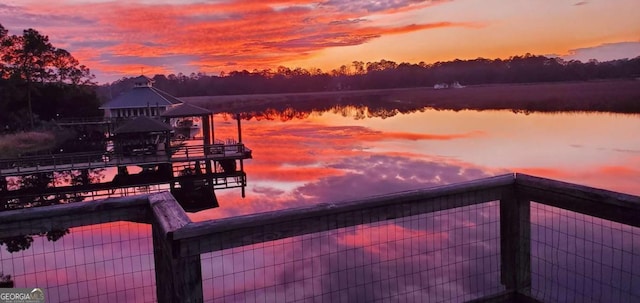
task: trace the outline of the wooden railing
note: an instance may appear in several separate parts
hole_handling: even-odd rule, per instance
[[[82,117],[64,118],[56,119],[55,122],[60,125],[79,124],[103,123],[112,123],[116,121],[116,119],[114,118],[108,118],[101,116],[95,116],[91,117]]]
[[[183,146],[174,150],[172,154],[172,158],[192,158],[196,157],[217,158],[221,157],[226,158],[245,158],[250,155],[250,150],[241,143],[236,143],[232,144],[212,144],[209,146],[197,145],[199,146]]]
[[[346,202],[324,204],[201,222],[192,222],[172,196],[168,192],[144,196],[3,212],[0,213],[0,235],[4,237],[45,232],[49,229],[88,225],[121,220],[148,223],[152,225],[156,278],[156,290],[159,302],[203,302],[201,254],[216,251],[297,236],[467,206],[499,200],[500,224],[500,276],[506,291],[489,297],[475,300],[481,302],[509,302],[514,301],[537,302],[528,295],[531,284],[531,242],[530,205],[532,201],[640,228],[640,197],[520,174],[509,174],[479,180]],[[77,220],[67,220],[73,216]]]
[[[145,164],[203,160],[215,160],[228,158],[231,159],[245,159],[251,157],[251,151],[241,143],[237,143],[230,145],[224,145],[216,144],[209,146],[197,145],[199,146],[184,146],[172,148],[169,154],[164,151],[155,151],[151,154],[127,155],[122,153],[104,152],[73,153],[71,154],[56,154],[36,156],[21,157],[10,159],[0,159],[0,176],[6,176],[55,171],[64,170],[87,169],[92,169],[128,165],[140,165]]]

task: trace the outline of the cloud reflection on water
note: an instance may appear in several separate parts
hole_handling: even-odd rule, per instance
[[[203,255],[204,282],[206,297],[225,302],[245,302],[255,300],[261,302],[289,302],[306,299],[316,302],[369,302],[394,298],[406,302],[444,301],[462,301],[500,290],[498,279],[499,263],[496,211],[497,203],[486,203],[481,205],[431,214],[402,218],[269,242]]]
[[[430,187],[481,178],[514,170],[537,175],[638,194],[640,158],[634,153],[611,150],[589,150],[599,158],[592,160],[583,159],[586,144],[570,130],[567,136],[560,128],[526,129],[535,140],[524,140],[512,148],[513,141],[525,127],[516,123],[512,113],[464,113],[476,119],[472,124],[445,125],[450,113],[412,113],[416,115],[431,114],[431,126],[411,125],[411,131],[399,131],[394,119],[408,118],[402,115],[387,118],[383,124],[371,119],[346,122],[334,117],[308,117],[304,120],[259,120],[243,121],[243,140],[253,151],[254,159],[245,162],[249,185],[247,198],[242,199],[236,191],[217,191],[221,207],[189,215],[197,221],[275,210],[326,202],[336,202],[401,191]],[[203,255],[203,271],[206,295],[230,302],[261,298],[268,302],[302,300],[311,292],[316,302],[355,301],[367,302],[394,295],[409,302],[457,298],[461,294],[468,299],[486,290],[500,288],[497,279],[499,245],[496,203],[489,203],[480,207],[446,212],[438,215],[394,220],[385,223],[367,224],[331,232],[281,240]],[[568,250],[574,247],[556,245],[559,233],[574,231],[582,237],[571,243],[585,243],[601,230],[610,226],[605,222],[594,225],[584,220],[576,220],[570,228],[557,230],[566,223],[559,213],[541,212],[532,218],[535,224],[534,233],[542,238],[536,266],[544,269],[546,259],[569,262],[573,256],[564,254],[558,259],[556,247]],[[105,251],[114,252],[113,246],[97,252],[90,247],[61,245],[74,254],[56,254],[58,264],[69,264],[68,268],[47,271],[46,280],[57,278],[63,285],[72,275],[67,270],[72,264],[92,261],[78,256],[92,255],[95,260],[107,258]],[[609,245],[622,247],[611,258],[634,251],[640,241],[630,243],[616,237]],[[100,233],[85,233],[74,228],[68,239],[81,239],[87,243],[99,243]],[[148,248],[118,245],[120,250],[148,258]],[[563,159],[575,159],[575,163],[557,164],[556,160],[545,156],[554,153]],[[602,255],[611,251],[605,247],[589,247],[589,254]],[[638,150],[623,138],[617,141],[623,150]],[[485,162],[475,155],[481,153],[494,154],[495,161]],[[585,261],[575,268],[576,273],[586,272],[591,263]],[[115,284],[104,279],[103,291],[118,290]],[[39,279],[32,275],[19,281],[24,284],[35,283]],[[633,239],[639,239],[637,229],[623,231]],[[525,125],[536,125],[536,120],[519,116]],[[640,270],[620,263],[629,270],[626,274],[639,274]],[[485,122],[503,118],[503,124],[513,126],[513,132],[498,122]],[[220,136],[225,136],[225,124],[215,129]],[[517,153],[496,153],[504,148],[521,151]],[[555,117],[570,125],[573,117]],[[574,143],[564,142],[565,137],[575,138]],[[2,251],[2,260],[13,257]],[[25,265],[33,261],[28,255],[24,260]],[[562,279],[573,279],[575,275],[563,275]],[[602,265],[610,260],[594,259]],[[115,244],[121,237],[112,235]],[[233,128],[235,123],[227,123],[226,127]],[[501,160],[508,164],[494,165]],[[13,270],[18,278],[21,272]]]
[[[402,148],[392,151],[376,151],[380,144],[390,146],[407,141],[445,141],[466,140],[486,136],[484,132],[476,130],[448,133],[439,132],[431,134],[410,132],[377,130],[371,127],[354,125],[333,125],[307,120],[287,120],[284,124],[276,116],[271,119],[243,121],[243,140],[253,151],[254,159],[244,162],[248,178],[248,196],[242,200],[235,192],[216,192],[222,207],[191,215],[194,220],[201,220],[267,211],[324,202],[331,202],[453,183],[490,176],[501,171],[475,165],[447,157],[427,155],[418,150]],[[227,123],[215,130],[227,135],[234,135],[228,128],[234,123]]]
[[[288,153],[265,154],[271,166],[262,170],[262,161],[258,156],[247,167],[251,183],[259,194],[241,200],[230,193],[219,193],[221,208],[197,214],[198,219],[224,217],[299,206],[308,204],[356,199],[368,196],[447,184],[513,171],[521,172],[625,192],[638,193],[639,159],[631,154],[624,159],[607,151],[621,152],[617,149],[596,150],[597,159],[584,161],[582,137],[570,128],[565,135],[561,128],[543,127],[536,133],[535,128],[525,131],[535,139],[512,142],[524,128],[513,122],[512,113],[487,113],[504,120],[511,128],[500,126],[500,121],[460,128],[459,134],[475,134],[471,136],[452,135],[449,139],[463,140],[471,151],[485,149],[487,144],[497,137],[507,145],[519,143],[519,153],[499,153],[496,160],[504,159],[507,165],[499,166],[476,161],[467,162],[457,158],[423,150],[415,146],[409,149],[402,142],[411,140],[411,135],[394,135],[394,131],[380,131],[367,123],[358,126],[324,125],[313,119],[315,124],[307,125],[303,121],[288,120],[282,127],[286,140],[278,141],[278,150],[294,150],[290,159]],[[391,293],[410,302],[418,302],[427,298],[452,299],[444,294],[478,294],[478,283],[454,278],[467,275],[491,281],[492,277],[484,276],[495,260],[490,257],[499,252],[499,244],[491,240],[498,236],[496,228],[477,228],[496,222],[497,210],[490,212],[462,212],[440,217],[430,228],[408,229],[400,222],[395,221],[384,227],[363,225],[328,239],[325,244],[340,247],[339,252],[326,258],[318,265],[313,256],[322,247],[294,242],[281,249],[291,258],[304,260],[297,267],[294,262],[278,267],[279,277],[287,287],[282,290],[311,288],[329,295],[327,301],[344,299],[370,301]],[[620,297],[619,289],[599,288],[597,283],[611,283],[595,277],[585,280],[583,275],[601,266],[613,274],[629,270],[629,274],[638,275],[640,269],[612,263],[604,254],[616,259],[621,253],[634,251],[639,243],[626,243],[616,240],[606,246],[588,246],[598,230],[605,228],[615,235],[622,232],[637,236],[637,229],[620,231],[609,222],[575,221],[570,229],[557,229],[567,223],[567,218],[557,213],[539,212],[533,218],[536,239],[533,265],[539,274],[549,275],[549,264],[545,260],[575,265],[570,272],[544,280],[539,275],[534,285],[539,288],[545,283],[557,284],[557,279],[582,283],[573,292],[551,287],[543,296],[565,297],[598,295],[602,298]],[[290,171],[297,163],[303,171],[309,168],[333,169],[333,173],[313,175],[298,175],[291,179],[293,186],[283,189],[263,184],[262,174],[252,175],[253,168],[260,172],[285,167]],[[395,259],[390,264],[345,269],[344,260],[368,260],[377,260]],[[554,125],[571,124],[573,116],[532,117],[539,121],[552,120]],[[309,268],[324,273],[321,280],[308,285],[304,272]],[[386,236],[397,232],[406,234],[437,235],[420,237],[412,241]],[[364,285],[343,289],[338,286],[351,283],[343,274],[363,279]],[[582,245],[556,247],[556,241],[560,241],[559,233],[577,234],[566,245]],[[271,150],[269,145],[259,140],[270,136],[260,136],[255,143],[247,139],[248,144]],[[412,254],[414,247],[438,247],[429,253]],[[400,270],[404,276],[400,282],[383,279]],[[555,153],[560,159],[575,159],[557,166],[557,159],[546,157]],[[570,136],[582,144],[568,144],[560,140]],[[575,256],[567,252],[576,253],[584,258],[580,264],[574,262]],[[400,148],[375,149],[376,145],[395,145]],[[461,266],[447,266],[450,259],[459,261]],[[425,272],[436,279],[419,279]],[[597,124],[599,134],[609,125]],[[603,120],[602,114],[594,114],[594,121]],[[272,289],[269,285],[263,285],[262,294]],[[619,144],[630,146],[622,135]],[[558,258],[557,248],[563,249],[562,258]],[[563,144],[575,151],[561,150]],[[612,253],[610,247],[618,247],[620,251]],[[525,121],[524,126],[541,122]],[[451,226],[449,230],[437,231],[444,226]],[[578,114],[578,120],[585,120],[584,114]],[[420,264],[430,264],[436,267],[426,268]],[[484,287],[499,284],[494,280]],[[547,216],[543,224],[539,221],[542,216]],[[369,241],[382,241],[374,246]],[[511,163],[533,164],[515,166]],[[247,294],[239,290],[240,298]],[[434,139],[423,135],[422,140]],[[603,137],[591,138],[601,142]],[[251,128],[261,134],[257,126]],[[469,114],[482,117],[483,113]],[[616,278],[610,281],[622,282]]]
[[[425,216],[411,220],[395,220],[387,223],[363,225],[341,231],[277,241],[236,250],[232,253],[214,253],[202,258],[211,258],[210,277],[204,281],[213,288],[222,285],[222,289],[207,290],[207,297],[215,297],[227,302],[242,302],[257,297],[269,302],[285,301],[312,295],[317,302],[367,302],[392,296],[419,303],[427,298],[446,300],[473,297],[492,287],[500,289],[495,272],[498,261],[495,203],[490,210],[478,207],[476,212],[450,212],[445,216]],[[249,180],[249,192],[244,200],[232,191],[217,193],[221,207],[190,215],[195,220],[229,217],[327,202],[335,202],[453,183],[490,176],[500,172],[448,157],[426,155],[415,150],[374,151],[375,144],[417,140],[428,141],[462,140],[485,136],[481,131],[429,134],[378,130],[365,126],[332,125],[296,120],[283,123],[273,117],[269,120],[243,121],[243,141],[254,150],[254,158],[245,164]],[[236,257],[250,252],[250,259]],[[475,277],[476,282],[461,277]],[[469,240],[468,244],[461,244],[461,239]],[[471,254],[477,259],[469,261]]]

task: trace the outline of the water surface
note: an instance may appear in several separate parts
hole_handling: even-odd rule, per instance
[[[373,115],[366,107],[343,106],[329,111],[300,113],[268,111],[242,122],[243,140],[253,151],[254,159],[245,162],[248,179],[247,197],[243,199],[234,191],[217,192],[221,207],[202,212],[192,217],[197,220],[272,210],[304,204],[338,201],[457,182],[511,172],[519,172],[633,194],[640,194],[640,141],[635,133],[640,129],[640,116],[603,113],[516,113],[509,111],[441,111],[426,109],[404,114],[390,109],[387,115],[381,115],[379,110]],[[218,115],[216,132],[218,137],[235,136],[235,123],[228,116]]]
[[[401,191],[437,186],[512,172],[520,172],[634,194],[640,194],[640,140],[636,137],[640,126],[640,116],[596,113],[516,113],[509,111],[440,111],[425,109],[402,113],[392,107],[373,111],[361,106],[340,106],[327,111],[265,110],[245,114],[242,124],[242,141],[253,150],[253,159],[243,162],[248,178],[246,198],[242,198],[239,190],[217,191],[220,207],[189,215],[198,221],[281,209],[326,202],[336,202]],[[490,202],[470,207],[358,226],[201,255],[206,302],[367,302],[395,300],[414,302],[465,301],[502,290],[499,278],[499,223],[497,202]],[[152,244],[149,225],[117,222],[73,229],[56,242],[36,235],[30,249],[10,254],[1,246],[0,257],[1,271],[14,277],[17,287],[43,287],[53,301],[77,302],[84,301],[154,302],[155,296]],[[640,267],[637,263],[640,240],[640,230],[534,204],[532,218],[532,268],[537,299],[545,301],[604,301],[615,298],[629,300],[640,298]],[[236,122],[231,115],[218,114],[215,123],[217,139],[237,138]]]

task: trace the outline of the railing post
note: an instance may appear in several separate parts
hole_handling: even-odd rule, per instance
[[[156,223],[154,222],[152,226],[156,280],[156,286],[157,302],[161,303],[184,302],[203,302],[201,270],[200,256],[180,257],[174,254],[177,250],[171,242],[173,242],[165,238]]]
[[[197,303],[203,302],[201,263],[199,254],[183,257],[179,255],[179,242],[173,240],[173,233],[177,230],[191,222],[182,209],[168,191],[160,194],[151,195],[149,199],[154,217],[152,221],[152,233],[154,249],[154,258],[156,277],[156,284],[157,302],[162,303],[182,302]]]
[[[501,283],[505,286],[507,290],[525,294],[529,294],[531,283],[531,246],[530,201],[519,194],[515,187],[505,189],[500,202],[500,224],[501,246]]]

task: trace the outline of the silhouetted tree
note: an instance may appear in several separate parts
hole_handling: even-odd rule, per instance
[[[20,116],[22,111],[26,112],[30,127],[34,127],[36,116],[45,116],[52,111],[48,104],[54,104],[58,109],[71,108],[74,114],[78,116],[78,108],[86,109],[83,105],[85,100],[95,100],[95,102],[88,102],[91,109],[97,111],[98,99],[92,89],[87,89],[86,86],[91,84],[93,77],[86,66],[82,65],[66,50],[54,47],[49,41],[48,37],[33,29],[25,29],[21,36],[15,35],[9,35],[7,30],[0,23],[0,76],[2,88],[0,93],[3,97],[0,106],[11,110],[11,117],[6,113],[2,116],[8,120],[14,116]],[[52,100],[66,99],[75,104],[56,104]],[[20,101],[25,102],[26,106],[21,105]]]

